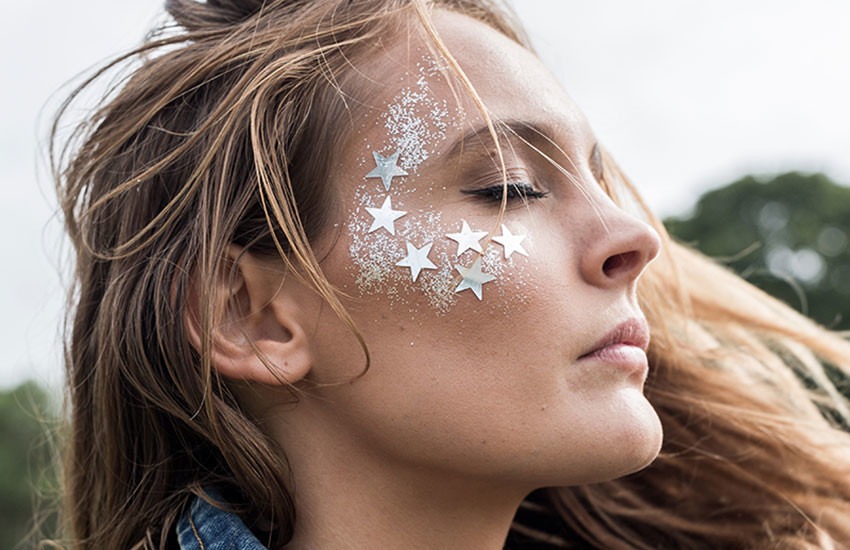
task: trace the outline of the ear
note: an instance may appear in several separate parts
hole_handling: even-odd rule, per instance
[[[305,290],[294,281],[287,282],[286,274],[279,265],[259,258],[235,245],[230,245],[227,259],[222,262],[214,288],[204,288],[204,281],[199,280],[197,274],[193,278],[185,315],[185,322],[190,342],[199,353],[203,353],[204,330],[202,321],[205,310],[209,311],[204,301],[211,300],[211,322],[206,324],[211,332],[211,346],[208,352],[213,366],[222,376],[234,380],[254,382],[275,386],[295,383],[306,377],[313,365],[313,356],[304,326],[305,313],[299,305],[298,292]]]

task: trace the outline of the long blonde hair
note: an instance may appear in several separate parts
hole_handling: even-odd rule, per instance
[[[184,325],[191,276],[201,288],[216,288],[227,246],[235,242],[257,254],[279,256],[323,297],[343,320],[350,320],[309,245],[325,229],[334,198],[325,178],[337,135],[332,126],[350,108],[336,83],[351,71],[361,54],[415,14],[440,48],[426,15],[433,6],[464,12],[523,44],[521,31],[498,5],[485,0],[168,0],[165,5],[174,22],[153,33],[144,45],[98,72],[79,89],[128,66],[98,108],[60,148],[58,135],[80,91],[70,97],[55,121],[52,154],[59,197],[77,259],[66,357],[70,413],[64,460],[65,527],[69,546],[83,548],[168,547],[171,543],[174,523],[191,496],[214,484],[270,547],[287,543],[296,520],[283,451],[243,413],[232,392],[211,366],[208,353],[214,317],[211,297],[203,297],[200,322],[206,339],[198,352],[189,345]],[[691,547],[776,541],[816,545],[819,540],[850,540],[841,518],[849,514],[848,436],[837,427],[848,419],[847,404],[829,381],[829,373],[847,373],[848,346],[693,252],[671,243],[642,282],[641,299],[653,327],[652,372],[647,391],[664,421],[668,439],[660,459],[642,474],[592,487],[550,490],[543,500],[556,520],[534,536],[556,541],[558,532],[601,548],[656,548],[658,541]],[[608,159],[604,186],[613,195],[638,197]]]

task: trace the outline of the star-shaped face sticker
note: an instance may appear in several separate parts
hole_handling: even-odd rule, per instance
[[[467,250],[471,249],[477,252],[482,252],[482,248],[478,242],[487,235],[487,232],[481,231],[472,231],[466,221],[463,221],[461,231],[458,233],[452,233],[446,234],[446,237],[455,241],[458,243],[457,255],[460,255]]]
[[[407,256],[396,264],[396,266],[405,267],[409,267],[411,272],[412,280],[415,283],[422,269],[437,269],[437,266],[431,262],[428,255],[434,242],[427,244],[421,248],[417,248],[409,242],[406,243],[407,251]]]
[[[376,167],[365,176],[367,178],[381,178],[386,192],[390,190],[393,177],[400,176],[406,176],[409,174],[397,165],[400,152],[397,151],[386,158],[373,150],[373,155]]]
[[[388,195],[380,209],[367,206],[366,210],[375,218],[369,230],[369,234],[383,227],[391,234],[395,235],[394,222],[395,220],[405,215],[406,211],[401,211],[393,210],[390,197]]]
[[[467,289],[471,289],[478,299],[482,301],[482,285],[491,281],[495,280],[496,277],[490,274],[482,272],[481,267],[481,259],[479,256],[468,269],[459,265],[454,266],[463,278],[455,290],[456,294]]]
[[[493,240],[504,247],[504,256],[507,260],[515,252],[528,257],[526,250],[522,247],[521,242],[525,239],[526,235],[513,235],[507,227],[503,223],[501,226],[502,231],[502,235],[493,237]]]

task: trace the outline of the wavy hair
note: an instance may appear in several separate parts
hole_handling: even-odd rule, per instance
[[[166,0],[170,20],[152,33],[142,46],[97,71],[70,96],[55,119],[50,151],[60,203],[75,251],[75,279],[66,338],[68,416],[63,463],[65,545],[74,548],[166,548],[173,545],[174,522],[191,498],[208,486],[220,487],[230,504],[270,546],[280,547],[290,539],[296,519],[284,453],[246,414],[208,359],[215,316],[212,298],[202,292],[199,319],[203,339],[199,351],[190,346],[184,323],[193,282],[211,290],[227,275],[225,250],[234,243],[261,255],[278,256],[358,334],[334,289],[323,275],[310,244],[326,227],[334,202],[325,178],[337,138],[332,123],[352,108],[338,83],[352,73],[362,53],[409,21],[417,21],[474,99],[476,94],[430,24],[429,9],[440,8],[466,13],[527,47],[521,29],[498,3],[482,0]],[[646,273],[639,293],[654,332],[647,394],[660,413],[667,437],[662,455],[649,469],[624,479],[587,487],[547,490],[533,495],[527,505],[542,508],[547,521],[532,527],[518,519],[514,532],[543,544],[626,548],[748,546],[829,547],[829,542],[850,541],[850,469],[847,401],[835,388],[848,382],[850,346],[693,252],[669,242],[665,256]],[[62,133],[84,90],[111,77],[112,85],[95,110],[65,139]],[[626,202],[640,202],[636,192],[607,158],[605,190]],[[663,235],[663,226],[642,209]]]

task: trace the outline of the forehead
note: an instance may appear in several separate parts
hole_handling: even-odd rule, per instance
[[[421,120],[393,120],[394,113],[387,111],[394,106],[417,103],[419,114],[433,121],[442,115],[446,120],[438,121],[440,137],[446,141],[470,128],[479,128],[485,120],[471,94],[446,60],[435,50],[418,21],[413,18],[393,36],[388,36],[379,45],[364,54],[362,61],[348,79],[351,95],[358,100],[353,112],[355,131],[348,145],[362,146],[363,142],[376,143],[382,139],[392,123],[413,125],[429,122]],[[520,121],[539,128],[547,128],[548,137],[556,141],[571,140],[589,132],[586,120],[553,76],[533,53],[484,23],[450,11],[438,10],[433,15],[434,25],[446,47],[467,77],[494,121]]]

